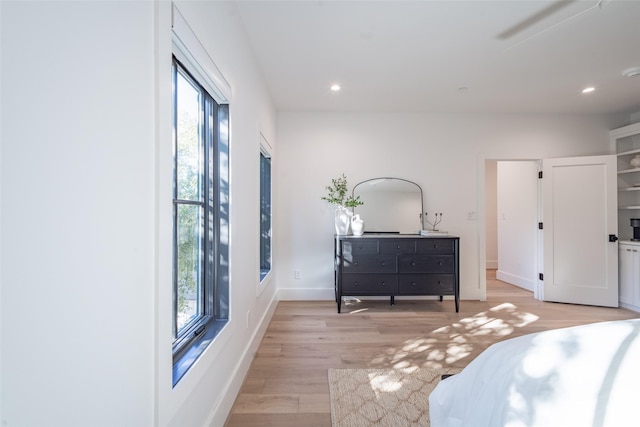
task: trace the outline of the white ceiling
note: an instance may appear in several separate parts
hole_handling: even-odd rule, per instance
[[[640,0],[585,0],[563,1],[446,1],[442,0],[332,1],[255,1],[240,0],[235,3],[278,111],[370,111],[464,113],[494,112],[535,113],[632,113],[640,111],[640,77],[630,78],[622,76],[623,70],[640,65]],[[589,85],[597,87],[595,92],[585,96],[580,90]],[[341,92],[333,93],[328,88],[334,82],[342,85]]]

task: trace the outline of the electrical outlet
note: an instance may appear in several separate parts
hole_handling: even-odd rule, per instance
[[[469,211],[467,215],[467,220],[476,220],[477,218],[477,213],[474,211]]]
[[[246,327],[249,328],[250,324],[250,314],[251,314],[250,310],[248,311],[247,312],[246,323],[247,321]]]
[[[294,279],[299,279],[301,278],[301,274],[299,270],[294,270]]]

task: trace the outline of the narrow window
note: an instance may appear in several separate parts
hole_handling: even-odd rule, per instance
[[[173,324],[174,337],[173,350],[174,357],[173,384],[177,382],[227,322],[228,318],[228,148],[228,106],[217,103],[180,62],[174,58],[172,71],[173,79],[173,153],[174,157],[173,180],[173,281],[174,295]]]
[[[260,152],[260,281],[262,282],[271,270],[271,221],[272,217],[271,212],[271,156],[269,152],[267,144],[262,144]]]

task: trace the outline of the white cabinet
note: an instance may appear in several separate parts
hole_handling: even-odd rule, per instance
[[[640,155],[640,123],[635,124],[616,129],[610,132],[610,144],[611,152],[617,155],[618,161],[617,165],[618,183],[618,235],[621,240],[630,240],[633,236],[633,230],[630,224],[630,218],[640,218],[640,167],[636,166],[637,162],[631,160]],[[640,157],[636,160],[640,163]]]
[[[619,296],[620,306],[640,312],[640,242],[621,241],[619,244]]]
[[[620,239],[619,246],[619,300],[620,306],[640,312],[640,242],[630,241],[633,237],[633,229],[630,224],[631,218],[640,218],[640,167],[636,166],[640,158],[639,156],[636,162],[631,160],[640,155],[640,122],[610,131],[610,148],[612,153],[617,155],[618,197],[618,235]]]

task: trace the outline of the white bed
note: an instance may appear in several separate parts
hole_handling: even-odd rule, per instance
[[[613,427],[640,426],[640,319],[606,322],[542,332],[511,339],[492,345],[468,365],[461,373],[441,381],[429,398],[431,426],[436,427],[597,427]]]

